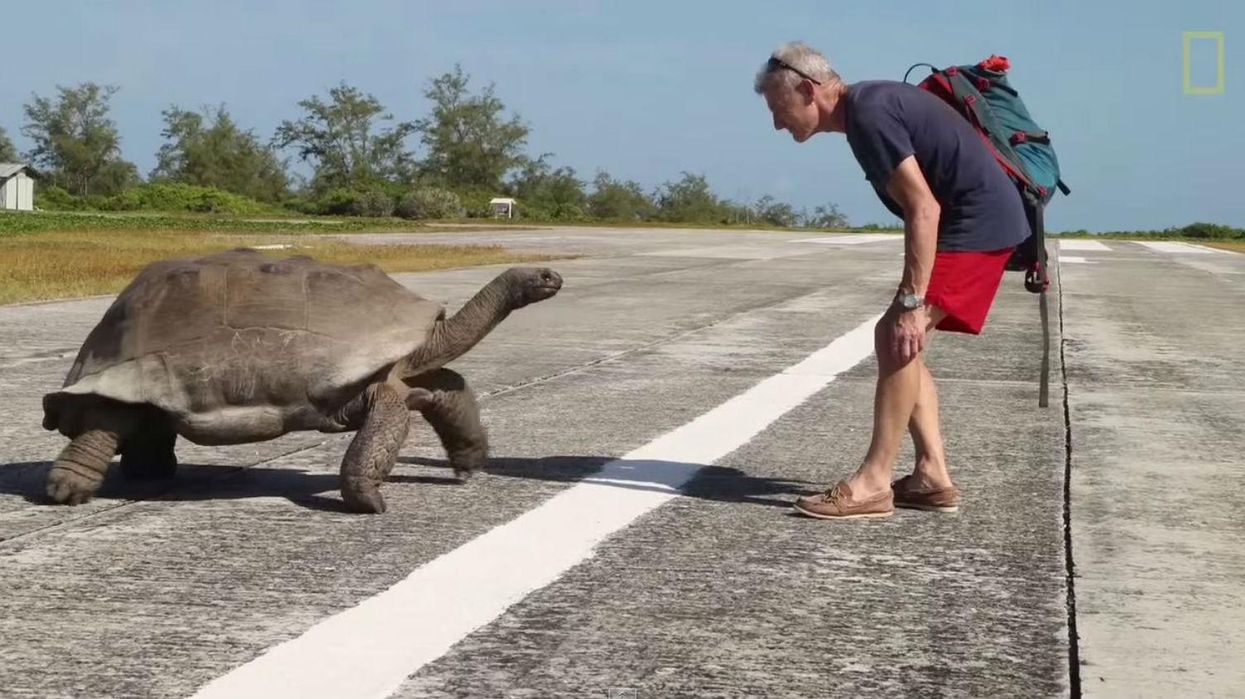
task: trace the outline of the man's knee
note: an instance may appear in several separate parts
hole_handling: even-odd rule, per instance
[[[905,363],[893,355],[892,339],[896,328],[896,318],[893,310],[888,310],[874,325],[874,352],[879,371],[883,374],[887,374],[901,368]]]

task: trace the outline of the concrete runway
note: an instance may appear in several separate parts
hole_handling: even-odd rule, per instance
[[[0,435],[0,697],[542,697],[1245,696],[1245,506],[1231,494],[1245,489],[1245,312],[1245,256],[1193,246],[1118,241],[1050,243],[1059,260],[1051,295],[1051,405],[1037,407],[1041,340],[1037,297],[1024,290],[1020,273],[1009,273],[983,336],[935,335],[927,357],[939,384],[948,456],[966,502],[953,516],[902,510],[889,519],[826,522],[791,515],[794,498],[823,489],[856,467],[869,442],[874,368],[869,333],[899,278],[903,248],[898,236],[810,236],[788,233],[557,228],[537,231],[418,234],[419,241],[469,241],[583,255],[554,265],[567,280],[559,297],[519,311],[453,366],[478,390],[495,457],[489,470],[465,485],[453,483],[432,430],[418,417],[385,494],[390,511],[371,517],[342,512],[335,474],[352,435],[299,434],[258,445],[206,448],[179,441],[179,475],[170,482],[128,483],[114,470],[93,502],[69,509],[43,503],[43,478],[65,439],[41,429],[40,397],[59,386],[80,343],[112,299],[0,307],[0,382],[5,394]],[[455,309],[500,268],[399,276],[401,281]],[[404,239],[388,235],[352,239],[365,244]]]

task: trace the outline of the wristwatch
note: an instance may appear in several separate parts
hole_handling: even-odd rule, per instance
[[[896,296],[895,301],[903,311],[913,311],[921,308],[924,304],[924,299],[911,293],[899,292]]]

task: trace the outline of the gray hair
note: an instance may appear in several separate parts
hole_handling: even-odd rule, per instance
[[[822,53],[800,41],[786,42],[771,54],[771,58],[776,58],[825,85],[841,81],[840,76],[832,69],[828,60]],[[763,94],[768,87],[776,83],[792,89],[802,78],[799,74],[784,68],[770,66],[768,59],[755,76],[754,89],[757,94]]]

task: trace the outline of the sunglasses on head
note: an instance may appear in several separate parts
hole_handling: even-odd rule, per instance
[[[772,71],[775,69],[787,69],[792,71],[803,78],[808,80],[817,85],[821,85],[821,82],[813,78],[807,74],[776,57],[771,56],[768,61],[768,69]]]

